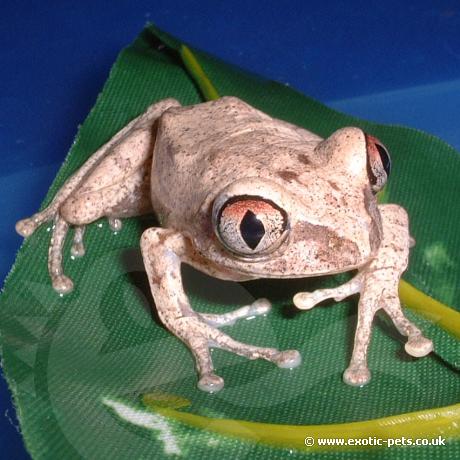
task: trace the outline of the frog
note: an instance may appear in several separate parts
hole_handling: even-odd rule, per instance
[[[165,327],[188,347],[195,359],[199,389],[213,394],[224,387],[224,379],[215,372],[211,352],[215,347],[252,359],[266,359],[281,368],[293,369],[303,362],[298,351],[256,346],[237,341],[220,329],[240,319],[266,315],[273,306],[268,299],[262,298],[228,313],[216,314],[195,312],[184,289],[181,274],[181,264],[187,264],[212,277],[237,282],[264,279],[308,278],[350,272],[351,278],[339,286],[294,294],[293,303],[299,310],[308,310],[328,299],[339,301],[359,293],[356,330],[350,361],[342,376],[346,384],[361,387],[369,382],[368,351],[374,317],[379,310],[385,311],[401,335],[407,338],[404,350],[413,357],[424,357],[433,350],[433,343],[404,315],[398,293],[399,279],[408,266],[409,251],[415,242],[410,234],[408,214],[402,206],[395,204],[379,204],[376,195],[385,185],[392,169],[389,151],[377,138],[358,127],[342,127],[324,138],[303,128],[269,115],[234,96],[225,96],[216,100],[185,106],[170,98],[153,103],[103,145],[68,179],[45,209],[15,224],[17,232],[27,238],[44,222],[54,221],[48,255],[48,268],[53,288],[62,295],[73,291],[73,281],[62,272],[63,247],[69,228],[74,228],[71,256],[80,257],[85,254],[84,233],[86,226],[104,217],[114,231],[121,231],[123,219],[153,213],[160,225],[145,229],[140,238],[141,253],[158,315]]]

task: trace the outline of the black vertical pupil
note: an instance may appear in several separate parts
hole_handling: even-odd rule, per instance
[[[255,249],[263,237],[265,233],[265,229],[263,224],[251,210],[247,210],[243,218],[240,223],[240,232],[243,239],[246,243],[251,249]]]
[[[389,177],[391,169],[391,160],[388,152],[381,144],[377,143],[376,142],[376,147],[379,153],[382,164],[385,171],[387,175],[387,177]]]

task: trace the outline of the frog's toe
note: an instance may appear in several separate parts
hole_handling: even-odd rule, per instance
[[[343,381],[348,385],[361,387],[365,385],[369,382],[371,378],[371,374],[368,368],[364,366],[360,367],[353,367],[349,366],[345,371],[343,375]]]
[[[271,303],[268,299],[264,298],[260,298],[253,302],[249,307],[250,307],[248,311],[247,317],[254,316],[264,315],[269,313],[271,309]]]
[[[71,279],[64,275],[55,276],[52,280],[53,289],[59,293],[61,294],[65,294],[70,293],[73,289],[74,285]]]
[[[77,242],[79,243],[73,243],[72,247],[71,248],[71,255],[75,257],[83,257],[85,254],[85,248],[83,243],[81,242]]]
[[[302,360],[301,355],[297,350],[288,350],[284,351],[281,351],[271,359],[278,367],[283,368],[287,368],[291,369],[299,366]]]
[[[313,293],[305,292],[300,292],[293,296],[293,302],[296,307],[303,310],[308,310],[314,307],[317,303],[313,295]]]
[[[414,357],[421,357],[425,356],[430,353],[433,349],[433,342],[422,335],[417,335],[417,336],[409,338],[405,345],[405,349],[408,354]]]
[[[203,391],[210,393],[214,393],[220,391],[224,386],[224,379],[216,374],[211,373],[202,375],[198,382],[198,388]]]
[[[123,225],[121,220],[117,218],[113,218],[109,217],[108,220],[109,225],[112,231],[115,232],[119,232],[122,228]]]
[[[83,225],[81,226],[77,226],[75,229],[74,237],[73,242],[71,248],[71,255],[74,257],[80,257],[84,256],[85,252],[85,247],[83,241],[83,239],[85,231],[85,226]]]
[[[28,218],[18,221],[15,226],[17,233],[24,237],[28,237],[33,234],[37,227],[37,225],[33,220],[33,219]]]

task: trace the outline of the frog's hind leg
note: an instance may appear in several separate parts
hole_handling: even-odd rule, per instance
[[[193,251],[191,245],[185,237],[175,231],[155,228],[150,228],[143,233],[141,240],[141,249],[151,289],[155,302],[159,317],[166,327],[186,344],[194,355],[199,376],[198,387],[204,391],[213,392],[219,391],[224,385],[223,379],[215,374],[209,348],[217,347],[253,359],[262,358],[275,363],[280,367],[293,368],[301,363],[300,354],[294,350],[280,351],[274,348],[266,348],[244,344],[233,339],[218,329],[215,325],[221,326],[246,315],[251,310],[252,306],[248,306],[219,318],[213,315],[199,314],[193,311],[182,286],[180,266],[182,262],[189,261]],[[257,311],[265,311],[267,306],[262,303],[255,307]]]
[[[68,179],[57,193],[48,207],[28,218],[20,220],[16,224],[16,231],[25,238],[32,235],[39,226],[44,223],[54,219],[60,208],[63,204],[79,187],[84,180],[88,177],[104,158],[111,154],[115,148],[125,140],[134,129],[146,129],[164,112],[171,107],[180,106],[179,102],[173,99],[166,99],[153,104],[142,114],[129,123],[105,144],[96,151],[80,168],[77,172]]]
[[[166,99],[150,106],[147,111],[132,121],[108,142],[92,155],[74,175],[69,178],[58,192],[49,206],[31,217],[17,222],[16,231],[26,237],[31,235],[40,224],[54,219],[53,235],[48,254],[48,266],[54,289],[62,294],[72,291],[73,283],[62,271],[62,251],[66,235],[71,224],[76,227],[71,253],[74,258],[84,255],[83,235],[85,226],[102,217],[107,217],[113,230],[117,231],[121,229],[121,218],[140,215],[152,211],[149,195],[149,184],[151,160],[155,138],[154,121],[169,108],[180,105],[176,100]]]

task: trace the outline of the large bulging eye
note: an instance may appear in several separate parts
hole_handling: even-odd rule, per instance
[[[367,161],[368,167],[368,173],[372,190],[376,192],[380,191],[384,186],[390,174],[391,168],[391,159],[388,151],[384,145],[379,140],[373,136],[366,134]]]
[[[286,237],[288,228],[288,221],[286,212],[274,203],[261,197],[243,196],[231,197],[225,202],[218,214],[216,224],[216,232],[219,239],[227,249],[237,254],[245,256],[257,256],[269,253],[277,249]]]

